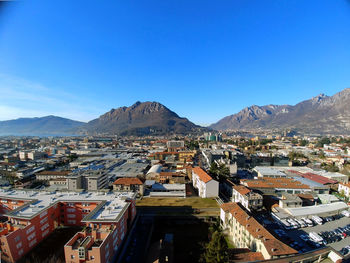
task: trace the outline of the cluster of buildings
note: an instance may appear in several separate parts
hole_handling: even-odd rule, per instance
[[[110,192],[55,192],[24,190],[0,189],[0,206],[2,218],[0,225],[1,257],[7,262],[16,262],[60,226],[84,226],[83,230],[77,233],[65,244],[64,249],[66,262],[110,262],[115,256],[136,214],[135,201],[135,194],[131,192],[116,193]]]

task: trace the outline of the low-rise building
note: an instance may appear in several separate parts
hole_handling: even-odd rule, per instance
[[[53,179],[66,179],[70,172],[71,171],[43,171],[36,174],[36,179],[38,180],[49,181]]]
[[[213,197],[217,197],[219,193],[219,183],[216,181],[201,168],[200,167],[196,167],[192,169],[192,179],[193,187],[197,189],[198,189],[198,195],[203,198]]]
[[[113,190],[120,191],[131,191],[139,193],[141,195],[143,195],[144,191],[144,186],[142,181],[138,178],[118,178],[113,184]]]
[[[283,193],[279,201],[279,207],[284,208],[289,208],[302,207],[303,201],[298,195],[286,193]]]
[[[270,167],[260,166],[256,166],[253,170],[253,174],[260,178],[267,178],[265,177],[274,178],[284,178],[287,176],[286,174],[282,172],[277,169],[272,168]]]
[[[297,251],[277,239],[266,229],[238,203],[226,203],[221,205],[220,214],[221,223],[222,227],[228,231],[229,237],[237,248],[248,248],[254,252],[259,252],[263,255],[264,259],[272,259],[284,257],[296,254],[299,252]]]
[[[285,192],[293,194],[306,193],[312,192],[309,186],[291,178],[271,178],[267,177],[265,178],[259,179],[245,180],[241,180],[241,183],[251,189],[259,191],[264,194],[272,194],[272,195],[281,193]]]

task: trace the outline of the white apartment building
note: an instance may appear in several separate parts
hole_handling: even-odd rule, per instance
[[[196,167],[192,169],[192,179],[193,187],[194,187],[199,190],[198,191],[198,195],[203,198],[216,197],[218,196],[219,192],[219,183],[216,181],[210,176],[202,169],[200,167]]]

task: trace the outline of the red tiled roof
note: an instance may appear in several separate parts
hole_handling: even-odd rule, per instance
[[[118,179],[112,184],[117,185],[141,185],[143,184],[141,180],[138,178],[120,178]]]
[[[5,162],[0,162],[0,165],[15,166],[16,164],[17,163]]]
[[[233,249],[229,251],[230,256],[233,258],[234,258],[234,262],[247,262],[260,261],[264,260],[264,258],[261,252],[253,252],[248,249]]]
[[[231,213],[233,217],[237,220],[239,224],[245,227],[245,228],[253,237],[262,241],[268,253],[272,256],[297,254],[298,252],[284,243],[277,239],[268,231],[253,217],[248,214],[241,206],[236,203],[225,203],[220,207],[226,212]]]
[[[212,180],[212,177],[207,174],[203,169],[199,167],[196,167],[192,169],[195,174],[197,174],[201,181],[203,181],[205,183],[210,182],[208,181]]]
[[[234,185],[233,188],[242,195],[245,195],[251,192],[252,191],[243,185]]]
[[[325,185],[326,184],[333,184],[337,183],[337,181],[331,180],[323,176],[311,173],[307,173],[300,175],[304,178],[306,178],[318,183]]]

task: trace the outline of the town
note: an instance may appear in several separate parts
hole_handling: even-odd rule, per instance
[[[2,262],[200,262],[338,262],[350,258],[350,214],[349,210],[350,186],[349,180],[350,164],[350,138],[338,136],[323,137],[294,135],[287,132],[267,135],[208,132],[199,135],[153,136],[106,136],[24,137],[6,136],[0,138],[0,163],[1,185],[0,193],[1,221],[0,225],[1,257]]]

